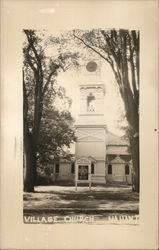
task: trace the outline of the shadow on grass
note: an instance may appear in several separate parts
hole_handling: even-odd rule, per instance
[[[132,191],[130,186],[125,185],[115,186],[97,185],[95,186],[94,184],[93,190],[89,191],[89,189],[87,190],[78,190],[76,193],[75,190],[64,189],[62,190],[58,190],[58,185],[54,191],[54,186],[53,185],[53,190],[43,190],[35,191],[35,193],[44,194],[49,194],[53,195],[48,199],[54,199],[54,195],[58,196],[62,199],[67,200],[92,200],[117,200],[132,201],[130,200],[137,201],[139,200],[139,194],[135,192]],[[87,186],[82,186],[85,187]]]
[[[100,189],[101,186],[96,186],[93,191],[85,190],[81,190],[77,192],[73,190],[65,189],[58,190],[58,186],[57,185],[55,189],[54,185],[52,190],[44,190],[42,189],[38,191],[38,190],[31,194],[27,193],[24,194],[24,201],[32,200],[37,201],[43,198],[39,196],[41,195],[46,198],[44,199],[53,200],[57,200],[74,201],[72,200],[79,201],[81,200],[86,201],[93,201],[97,200],[99,201],[103,200],[122,201],[120,200],[127,201],[138,201],[139,199],[139,194],[132,191],[130,187],[126,186],[120,188],[114,187],[108,187],[104,189]],[[38,197],[36,195],[37,193]]]
[[[133,200],[134,201],[138,201],[139,199],[138,194],[131,192],[127,193],[117,192],[119,193],[108,192],[110,193],[106,192],[102,191],[104,192],[92,193],[94,194],[90,195],[86,192],[82,194],[81,193],[75,194],[70,193],[68,192],[64,194],[59,192],[36,192],[39,193],[52,194],[52,195],[56,194],[56,195],[61,197],[61,199],[68,200],[103,200],[122,200],[129,201]],[[52,199],[54,199],[54,196],[52,196]]]

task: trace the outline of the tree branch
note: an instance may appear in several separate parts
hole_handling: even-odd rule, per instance
[[[42,95],[43,96],[44,96],[48,86],[53,75],[54,75],[58,68],[60,68],[60,65],[55,64],[54,67],[54,68],[50,73],[45,84],[43,88]]]
[[[139,86],[139,79],[140,81],[139,76],[139,46],[140,48],[139,39],[139,30],[138,32],[134,30],[132,31],[131,32],[132,38],[134,46],[135,53],[136,65],[137,80],[138,88]]]
[[[27,58],[26,58],[29,65],[35,74],[37,73],[37,67],[36,69],[33,63],[32,63],[30,54],[29,53],[30,49],[30,45],[28,45],[27,52]]]
[[[82,42],[85,46],[89,48],[99,55],[99,56],[105,60],[109,63],[108,59],[105,57],[97,50],[88,44],[81,38],[76,35],[74,31],[73,33],[73,36]]]
[[[23,75],[23,99],[24,97],[23,102],[23,106],[24,118],[24,122],[25,122],[27,118],[28,108],[28,102],[26,90],[25,81],[24,72],[24,68],[22,73]]]
[[[118,52],[118,56],[117,56],[115,51],[116,47],[117,46],[113,47],[113,35],[114,33],[111,34],[111,37],[109,37],[107,33],[103,30],[101,30],[101,34],[102,34],[106,42],[106,43],[109,47],[109,49],[111,53],[114,58],[115,61],[119,68],[120,68],[120,62],[119,58],[121,58],[121,54],[119,54],[119,53],[120,52],[118,48]],[[104,52],[108,53],[107,51]]]
[[[32,31],[24,30],[24,32],[26,35],[29,45],[33,52],[35,56],[37,63],[40,73],[40,74],[43,79],[43,74],[41,60],[40,56],[39,56],[35,47],[34,44],[35,40],[34,42],[31,32]]]

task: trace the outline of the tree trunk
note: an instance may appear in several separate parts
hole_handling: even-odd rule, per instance
[[[27,192],[34,192],[34,187],[36,183],[37,172],[36,163],[37,142],[38,139],[39,129],[42,113],[42,104],[36,102],[35,108],[34,119],[34,127],[31,134],[29,131],[26,115],[24,117],[24,152],[25,158],[24,156],[25,162],[24,160],[25,167],[24,187],[24,191]]]
[[[24,135],[24,171],[24,191],[27,192],[34,192],[34,188],[36,180],[36,155],[33,144],[32,135],[28,133],[27,134],[25,130]]]
[[[139,164],[139,118],[137,106],[138,108],[138,106],[132,97],[132,95],[130,91],[130,89],[128,89],[122,93],[124,98],[123,98],[126,114],[127,119],[129,126],[130,131],[129,132],[130,149],[131,151],[133,166],[133,189],[134,191],[139,193],[139,183],[140,179],[139,172],[140,167]]]
[[[139,194],[140,188],[140,173],[139,168],[140,170],[139,163],[140,165],[139,160],[139,137],[135,137],[137,138],[132,138],[131,141],[131,146],[132,144],[131,149],[132,156],[133,166],[133,191],[138,192]]]

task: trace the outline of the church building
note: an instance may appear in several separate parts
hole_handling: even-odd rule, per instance
[[[78,86],[79,104],[78,116],[75,123],[77,141],[75,144],[75,152],[71,156],[71,160],[62,158],[55,163],[53,177],[57,181],[73,181],[77,185],[80,183],[97,183],[101,184],[118,182],[128,184],[132,184],[132,167],[131,156],[129,152],[129,142],[123,138],[125,137],[120,137],[108,131],[105,120],[104,102],[106,93],[105,84],[101,81],[100,60],[90,57],[82,67],[82,77]]]

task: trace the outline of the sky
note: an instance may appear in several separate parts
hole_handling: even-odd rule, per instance
[[[72,103],[70,111],[75,120],[77,119],[79,111],[79,84],[85,84],[88,80],[89,84],[92,78],[84,76],[84,70],[87,62],[91,60],[95,60],[99,66],[99,71],[97,75],[92,80],[96,83],[105,85],[105,91],[103,112],[105,115],[105,119],[108,130],[115,134],[120,136],[124,135],[125,131],[121,127],[127,125],[124,108],[123,102],[120,95],[117,82],[116,81],[112,70],[109,64],[103,59],[99,57],[96,53],[92,52],[81,44],[75,43],[74,39],[69,39],[69,43],[62,45],[58,43],[52,41],[49,45],[49,47],[47,43],[47,53],[49,57],[57,55],[60,47],[65,51],[73,53],[76,52],[82,53],[78,60],[79,64],[79,68],[70,67],[66,72],[60,71],[56,79],[59,86],[63,86],[66,90],[66,95],[72,99]],[[54,37],[58,37],[62,34],[63,38],[67,39],[67,34],[63,31],[54,32]],[[60,108],[60,101],[55,103]],[[51,33],[47,33],[46,38],[47,41],[48,34],[51,37]]]

